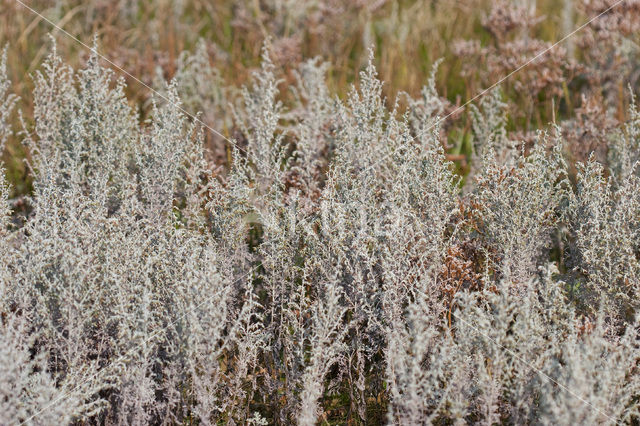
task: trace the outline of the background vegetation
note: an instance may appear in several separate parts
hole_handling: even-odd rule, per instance
[[[393,100],[400,91],[418,96],[436,60],[442,59],[436,77],[436,88],[453,105],[460,105],[614,3],[608,0],[560,1],[544,0],[491,2],[483,0],[444,1],[432,0],[375,0],[352,1],[328,0],[154,1],[33,1],[27,4],[88,45],[97,37],[102,51],[109,59],[149,86],[161,78],[174,78],[182,51],[193,51],[200,41],[224,87],[241,87],[260,62],[260,50],[265,40],[269,40],[279,75],[289,85],[293,80],[293,71],[302,60],[318,56],[330,64],[326,82],[331,92],[344,97],[367,60],[369,47],[373,50],[385,97]],[[607,93],[605,110],[623,122],[628,106],[627,87],[638,88],[638,72],[632,67],[637,59],[637,24],[634,2],[625,2],[612,14],[602,18],[500,85],[511,110],[507,127],[525,138],[554,119],[578,118],[602,104],[600,97]],[[2,0],[0,43],[8,45],[8,76],[25,112],[31,110],[33,79],[24,77],[33,74],[49,50],[49,33],[57,39],[59,53],[72,65],[84,64],[88,51],[13,0]],[[448,151],[466,174],[471,156],[471,119],[465,110],[447,134]],[[5,155],[5,164],[13,190],[18,196],[29,192],[29,178],[21,160],[26,155],[17,138],[10,138]],[[145,114],[149,107],[150,91],[126,75],[129,101]],[[232,124],[208,116],[208,125],[222,124],[221,133],[233,138]],[[189,105],[196,114],[198,105]]]
[[[130,73],[126,76],[13,0],[0,0],[0,44],[7,46],[0,64],[0,140],[5,171],[1,184],[0,271],[0,424],[63,424],[417,424],[512,423],[551,424],[638,423],[640,401],[638,292],[640,283],[640,114],[634,100],[640,86],[640,1],[586,0],[340,1],[336,0],[32,1],[28,5]],[[601,12],[598,19],[535,61],[529,60]],[[524,64],[524,68],[467,107],[457,108]]]

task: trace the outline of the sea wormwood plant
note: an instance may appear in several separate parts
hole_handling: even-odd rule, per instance
[[[34,78],[34,118],[24,117],[20,137],[28,149],[33,188],[22,223],[12,218],[9,187],[0,179],[0,407],[1,423],[120,424],[312,424],[335,422],[404,424],[527,423],[552,424],[638,422],[637,270],[638,234],[637,112],[632,104],[629,122],[613,134],[608,165],[591,160],[580,166],[574,183],[564,156],[567,145],[557,127],[541,132],[526,145],[515,143],[508,131],[507,104],[495,91],[472,114],[470,127],[475,143],[472,182],[463,189],[444,148],[442,117],[449,105],[435,91],[435,69],[418,100],[404,94],[392,102],[385,98],[372,56],[346,98],[333,97],[325,80],[328,66],[317,59],[302,63],[292,75],[295,87],[289,92],[269,49],[263,50],[263,62],[245,89],[206,93],[203,81],[220,81],[200,45],[194,56],[182,55],[177,79],[164,85],[141,122],[125,94],[126,84],[101,65],[96,47],[81,70],[73,70],[58,56],[55,46]],[[203,128],[181,110],[181,95],[189,105],[212,105],[218,112],[223,98],[235,107],[226,119],[244,136],[225,152],[228,169],[212,168]],[[0,65],[0,135],[4,139],[14,130],[7,124],[17,99],[10,94],[4,67]],[[571,249],[552,253],[555,233]]]

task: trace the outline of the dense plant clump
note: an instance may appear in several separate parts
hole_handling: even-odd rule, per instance
[[[125,81],[101,63],[97,43],[81,67],[68,66],[54,43],[34,75],[30,110],[12,93],[5,54],[0,62],[0,148],[12,137],[23,143],[32,191],[17,198],[3,172],[0,177],[0,424],[477,424],[633,424],[640,421],[640,111],[634,99],[634,55],[613,48],[638,26],[631,16],[626,21],[606,20],[578,39],[578,46],[595,46],[620,61],[617,69],[593,53],[578,65],[569,49],[557,51],[517,78],[511,100],[498,88],[482,98],[466,117],[472,151],[466,168],[452,162],[449,143],[460,115],[436,89],[437,62],[418,97],[403,93],[389,101],[374,65],[373,52],[344,99],[333,94],[326,79],[331,65],[316,57],[283,69],[276,60],[286,46],[265,43],[260,66],[240,90],[227,83],[210,61],[205,41],[180,55],[171,81],[159,71],[152,79],[156,90],[149,102],[136,110]],[[492,38],[488,46],[462,42],[457,50],[485,58],[479,81],[523,63],[507,52],[544,49],[548,43],[527,36],[538,22],[523,3],[500,2],[483,21]],[[534,93],[526,108],[567,91],[564,77],[570,69],[600,83],[600,89],[577,87],[585,102],[575,115],[523,133],[510,125],[523,116],[511,103]],[[609,2],[584,1],[588,14],[605,9]],[[631,81],[625,93],[616,85],[621,74]],[[611,112],[625,101],[629,109],[622,115]],[[620,14],[637,8],[632,0]]]

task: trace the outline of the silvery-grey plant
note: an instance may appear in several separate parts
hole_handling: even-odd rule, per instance
[[[590,309],[597,311],[602,304],[606,313],[631,320],[637,307],[636,297],[640,276],[640,267],[637,256],[638,234],[640,227],[637,216],[640,206],[638,197],[639,179],[635,172],[635,164],[614,187],[614,177],[605,177],[603,166],[592,158],[585,164],[578,164],[577,190],[571,198],[570,208],[571,224],[575,237],[574,262],[576,270],[581,273],[579,295]]]
[[[531,153],[526,157],[523,152],[509,164],[499,162],[493,150],[489,151],[483,160],[484,168],[476,175],[477,185],[470,197],[478,209],[478,228],[482,239],[486,242],[488,253],[488,262],[496,262],[490,267],[509,280],[526,281],[536,269],[539,259],[543,258],[543,250],[551,246],[550,234],[559,223],[561,205],[566,196],[566,168],[562,152],[562,141],[557,131],[553,137],[550,156],[546,153],[549,136],[543,133],[539,135]]]
[[[95,51],[79,71],[67,66],[54,49],[34,77],[34,120],[24,117],[21,136],[28,149],[33,188],[23,225],[10,224],[9,186],[0,179],[0,360],[1,422],[134,424],[195,422],[205,424],[315,424],[335,418],[395,424],[466,423],[549,423],[636,421],[638,408],[636,311],[638,230],[637,113],[632,105],[630,122],[615,135],[608,178],[604,166],[592,161],[579,166],[575,187],[563,157],[564,144],[558,131],[541,132],[529,151],[515,149],[507,138],[505,106],[496,91],[472,115],[476,146],[472,184],[464,195],[443,146],[441,117],[447,106],[435,90],[435,70],[418,100],[405,96],[388,105],[372,57],[345,100],[332,96],[325,79],[328,66],[317,59],[302,64],[294,74],[295,88],[288,92],[266,47],[262,65],[243,92],[223,92],[235,109],[226,117],[243,135],[231,145],[227,171],[210,167],[204,128],[180,109],[212,104],[222,114],[221,101],[202,87],[211,80],[223,85],[201,47],[181,57],[177,79],[165,84],[141,123],[125,95],[125,83],[102,65]],[[0,135],[5,141],[16,98],[9,94],[4,65],[0,67]],[[549,254],[553,232],[562,233],[566,221],[569,252],[563,259]]]

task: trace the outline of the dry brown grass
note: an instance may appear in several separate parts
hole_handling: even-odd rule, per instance
[[[384,94],[391,100],[402,90],[416,96],[427,80],[435,59],[443,58],[437,77],[437,89],[454,104],[460,104],[508,73],[590,16],[600,12],[606,2],[540,0],[523,6],[507,1],[495,3],[485,0],[440,1],[432,0],[239,0],[192,0],[178,1],[92,0],[34,0],[27,4],[88,45],[96,34],[102,53],[150,86],[159,71],[165,78],[173,77],[180,52],[193,49],[200,38],[205,41],[214,65],[228,84],[237,87],[247,82],[250,72],[259,62],[261,45],[269,38],[276,63],[284,80],[293,80],[292,71],[302,59],[318,56],[331,63],[328,78],[329,88],[340,96],[345,94],[365,62],[368,48],[373,47],[380,78],[385,81]],[[623,118],[626,107],[623,93],[624,83],[637,84],[637,69],[616,50],[617,34],[630,36],[638,24],[632,17],[636,7],[634,2],[605,20],[534,63],[504,84],[506,99],[511,105],[509,129],[525,135],[555,119],[573,116],[576,108],[581,108],[581,95],[594,83],[606,91],[605,99],[616,106],[618,119]],[[61,55],[73,66],[87,59],[87,50],[13,0],[0,0],[0,45],[8,44],[9,76],[14,83],[14,92],[21,97],[20,107],[27,119],[31,116],[31,80],[23,77],[36,71],[50,47],[48,33],[56,38]],[[26,154],[15,135],[9,142],[4,157],[9,179],[17,195],[30,191],[28,177],[22,161]],[[448,135],[452,156],[467,170],[465,163],[470,157],[470,146],[464,142],[470,132],[469,121],[464,114]],[[150,91],[128,77],[128,96],[144,110],[148,105]],[[231,137],[233,129],[218,129]],[[613,62],[599,63],[612,54]]]

